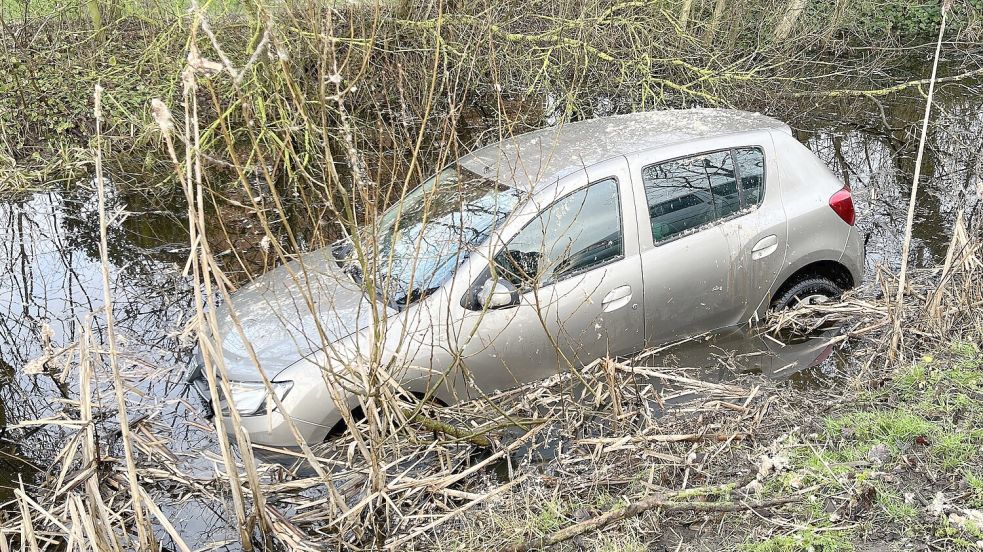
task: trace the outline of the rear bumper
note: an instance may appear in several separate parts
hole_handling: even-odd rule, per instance
[[[864,244],[859,231],[857,227],[853,225],[847,238],[843,253],[840,258],[839,262],[849,271],[852,277],[854,286],[859,286],[864,282],[865,258]]]

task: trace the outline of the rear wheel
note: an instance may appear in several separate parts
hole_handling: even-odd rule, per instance
[[[794,284],[773,300],[772,305],[772,310],[782,310],[795,307],[801,304],[808,305],[822,303],[840,297],[844,291],[832,280],[822,276],[814,276],[802,280]]]

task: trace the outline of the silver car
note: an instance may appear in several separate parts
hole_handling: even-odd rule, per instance
[[[862,280],[863,260],[850,191],[779,121],[757,114],[729,110],[697,109],[630,114],[567,124],[514,137],[469,153],[402,197],[371,226],[350,239],[303,256],[260,277],[234,294],[220,310],[215,340],[233,393],[215,408],[226,420],[235,407],[252,442],[276,446],[297,445],[294,430],[307,442],[321,442],[371,389],[366,389],[366,365],[382,371],[384,380],[408,392],[450,403],[542,378],[605,356],[626,355],[654,345],[758,319],[770,309],[833,297]],[[209,396],[203,378],[194,378],[196,386]]]

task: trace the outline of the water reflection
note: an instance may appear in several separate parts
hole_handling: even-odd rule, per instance
[[[818,331],[811,335],[784,335],[776,336],[762,328],[741,326],[690,340],[643,357],[640,364],[644,366],[691,368],[698,379],[715,382],[727,382],[745,374],[759,374],[778,381],[793,379],[796,386],[805,387],[829,383],[832,379],[841,377],[845,374],[835,361],[833,340],[840,330],[834,328]]]
[[[94,189],[85,183],[0,204],[0,224],[6,231],[0,242],[0,414],[0,501],[9,500],[20,477],[28,487],[48,474],[50,460],[61,448],[70,432],[52,424],[11,429],[22,421],[59,417],[66,408],[67,417],[74,418],[72,401],[78,398],[78,357],[66,354],[46,364],[40,373],[25,373],[25,365],[46,352],[74,348],[90,329],[94,370],[95,413],[111,425],[115,406],[100,344],[104,342],[103,279],[99,253],[99,223]],[[187,253],[186,234],[178,211],[157,210],[141,205],[140,197],[124,199],[110,186],[106,205],[113,221],[109,227],[109,275],[122,369],[126,383],[142,397],[129,416],[132,422],[154,412],[163,414],[163,435],[175,443],[175,453],[187,453],[186,463],[201,465],[189,472],[207,474],[215,470],[200,454],[213,446],[211,435],[186,422],[198,414],[183,407],[182,371],[189,354],[180,337],[190,311],[190,290],[180,270]],[[203,511],[200,504],[192,506],[195,514],[170,516],[192,543],[205,543],[213,539],[193,536],[225,531],[234,536],[225,521],[225,513]],[[189,504],[177,503],[176,510],[189,509]],[[111,447],[105,453],[113,455],[120,453]]]
[[[879,264],[896,270],[899,266],[910,192],[924,109],[925,98],[915,93],[885,100],[861,99],[856,106],[840,106],[842,110],[813,110],[804,115],[792,115],[789,119],[799,138],[853,188],[859,226],[865,236],[868,277]],[[978,210],[983,200],[983,152],[979,146],[979,137],[983,131],[983,112],[980,108],[980,85],[947,87],[934,103],[921,171],[920,184],[912,237],[912,260],[916,266],[933,266],[944,258],[954,220],[960,209],[970,215]]]

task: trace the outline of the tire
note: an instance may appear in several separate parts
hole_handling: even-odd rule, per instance
[[[823,302],[840,297],[844,291],[828,277],[816,276],[801,280],[790,287],[772,301],[772,310],[782,310],[795,307],[804,302],[811,304]]]

